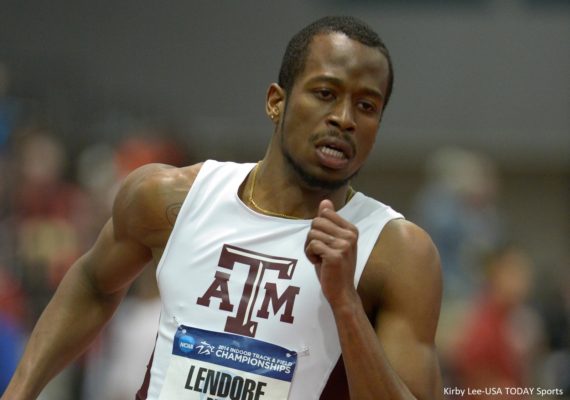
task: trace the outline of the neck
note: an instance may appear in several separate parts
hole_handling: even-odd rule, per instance
[[[310,188],[303,184],[298,177],[291,173],[291,168],[274,161],[268,162],[267,157],[256,165],[246,180],[240,193],[242,200],[251,208],[260,213],[284,218],[299,219],[311,219],[316,216],[320,202],[325,199],[331,200],[337,210],[343,207],[350,199],[354,193],[351,187],[347,184],[338,189],[331,191],[327,190]]]

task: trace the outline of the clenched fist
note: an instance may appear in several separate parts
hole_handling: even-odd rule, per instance
[[[358,231],[356,227],[341,217],[334,209],[333,203],[329,200],[324,200],[320,203],[317,216],[313,221],[305,243],[305,252],[308,258],[315,267],[324,295],[333,309],[348,304],[359,298],[354,284],[354,276],[356,263]]]

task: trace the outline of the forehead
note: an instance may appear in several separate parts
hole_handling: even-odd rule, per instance
[[[316,35],[310,43],[304,68],[299,77],[309,78],[315,75],[332,75],[338,78],[347,78],[366,79],[369,84],[378,85],[381,89],[385,88],[389,74],[389,66],[386,58],[378,48],[370,47],[350,38],[342,33],[334,32]]]

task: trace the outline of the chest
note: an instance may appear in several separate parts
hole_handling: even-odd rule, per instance
[[[179,321],[199,320],[201,325],[207,324],[209,328],[251,337],[278,336],[288,342],[299,327],[316,325],[319,312],[328,305],[320,291],[319,283],[313,267],[304,254],[303,244],[308,226],[281,227],[275,226],[261,230],[257,226],[240,223],[230,226],[220,219],[219,223],[194,224],[174,232],[163,254],[158,269],[159,288],[166,310]]]

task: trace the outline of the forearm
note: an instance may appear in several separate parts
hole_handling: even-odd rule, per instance
[[[362,307],[361,303],[357,301],[349,305],[333,309],[341,346],[343,359],[349,384],[350,398],[361,400],[386,398],[387,399],[416,399],[394,370],[390,364],[379,340]]]
[[[105,296],[96,291],[83,271],[80,259],[67,273],[53,297],[38,321],[31,335],[23,356],[11,382],[2,399],[7,400],[22,400],[35,399],[47,383],[64,368],[83,352],[97,335],[113,314],[123,296],[123,292]]]

